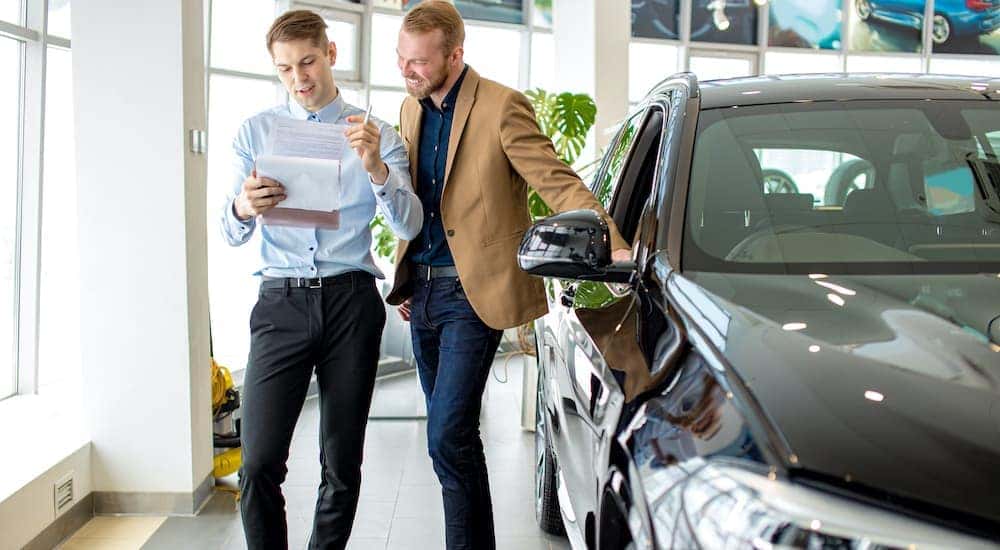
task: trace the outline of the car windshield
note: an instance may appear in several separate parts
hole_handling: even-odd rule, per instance
[[[893,273],[1000,272],[1000,107],[988,101],[882,101],[796,103],[710,109],[700,113],[687,203],[682,261],[685,270],[772,273]]]

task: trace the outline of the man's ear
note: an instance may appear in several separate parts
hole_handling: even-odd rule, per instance
[[[457,46],[453,51],[449,57],[449,61],[451,66],[460,66],[464,57],[464,48],[461,46]]]
[[[329,61],[331,67],[335,65],[336,61],[337,53],[337,49],[335,44],[333,41],[329,41],[328,46],[328,50],[327,54]]]

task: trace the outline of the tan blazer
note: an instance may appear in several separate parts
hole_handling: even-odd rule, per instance
[[[525,232],[531,223],[527,202],[527,184],[535,189],[552,209],[558,212],[584,208],[594,209],[603,215],[612,229],[613,249],[628,247],[600,204],[574,172],[558,159],[550,139],[541,133],[529,101],[522,93],[479,76],[470,66],[459,91],[449,139],[441,204],[441,218],[450,250],[467,298],[478,315],[490,327],[502,329],[520,325],[544,315],[547,309],[542,280],[524,273],[517,264],[516,253]],[[401,108],[400,130],[408,151],[412,182],[417,187],[417,168],[422,108],[416,99],[407,96]],[[412,272],[405,258],[409,242],[401,240],[397,250],[394,286],[386,300],[397,306],[412,295]]]

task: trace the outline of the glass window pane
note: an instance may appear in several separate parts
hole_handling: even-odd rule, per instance
[[[15,257],[17,200],[3,201],[0,207],[0,400],[15,391],[14,323],[15,319]],[[20,55],[20,42],[0,37],[0,74],[5,75],[0,81],[0,185],[5,196],[17,197],[19,135]]]
[[[213,67],[262,74],[274,74],[273,64],[266,46],[266,34],[276,15],[276,0],[212,0],[212,18],[210,62]]]
[[[454,4],[465,20],[479,20],[518,24],[523,24],[523,13],[522,0],[453,0]],[[419,4],[422,0],[402,0],[401,4],[405,9],[409,9]],[[381,3],[394,7],[400,3],[399,0]]]
[[[752,61],[746,58],[700,55],[691,55],[689,59],[689,70],[697,75],[699,81],[746,76],[752,75]]]
[[[285,101],[283,89],[275,82],[211,75],[210,80],[207,219],[208,229],[209,289],[215,358],[221,364],[237,370],[245,367],[249,349],[248,316],[257,298],[258,280],[250,275],[255,271],[259,246],[259,233],[255,233],[250,242],[238,247],[230,247],[219,234],[219,217],[234,178],[232,170],[232,142],[242,122],[251,115]]]
[[[71,4],[71,0],[48,0],[49,7],[48,16],[48,34],[56,36],[71,39],[71,27],[70,22]]]
[[[364,94],[362,90],[355,89],[338,86],[338,90],[346,103],[363,109],[367,108],[365,103]]]
[[[638,42],[632,42],[629,46],[629,102],[639,102],[651,88],[664,79],[678,71],[678,57],[679,47],[667,44],[658,44]]]
[[[326,19],[328,25],[327,34],[328,38],[337,45],[337,59],[334,67],[336,71],[351,72],[358,72],[358,25],[353,23],[344,21]]]
[[[74,129],[72,87],[72,56],[71,51],[49,47],[47,57],[45,119],[43,195],[38,364],[39,393],[70,392],[80,387],[80,362],[79,287],[65,282],[79,280],[79,251],[77,239],[73,238],[77,231],[77,187],[75,177]]]
[[[839,151],[781,148],[769,148],[754,148],[760,166],[764,194],[809,194],[808,203],[814,206],[829,206],[842,205],[844,196],[856,189],[865,189],[872,183],[873,169],[869,163],[852,154]],[[835,200],[837,194],[827,189],[831,183],[845,179],[849,181],[840,198]]]
[[[638,134],[638,126],[641,122],[641,113],[636,113],[626,121],[616,137],[616,140],[610,154],[606,157],[605,164],[598,173],[596,180],[592,185],[591,189],[595,196],[605,208],[609,208],[619,182],[619,177],[624,167],[625,161],[633,143]]]
[[[0,0],[0,20],[16,24],[22,24],[21,9],[21,0]]]
[[[402,91],[391,91],[373,90],[370,94],[371,105],[373,114],[391,125],[396,126],[399,124],[399,114],[402,103],[406,96],[406,93]]]
[[[742,0],[723,2],[716,0],[692,0],[691,41],[727,43],[732,44],[757,44],[757,16],[758,12],[756,3],[750,0]]]
[[[550,91],[554,91],[556,65],[553,34],[548,33],[536,33],[532,34],[531,53],[530,80],[530,88],[540,88]]]
[[[396,16],[376,13],[372,15],[371,59],[370,74],[371,84],[383,86],[403,86],[403,81],[398,69],[396,48],[398,39],[398,35],[402,20],[401,16]]]
[[[849,25],[851,34],[850,51],[903,52],[921,52],[923,18],[925,2],[918,0],[879,2],[877,6],[869,0],[851,0],[850,5]]]
[[[534,0],[532,23],[535,28],[552,28],[552,0]]]
[[[472,25],[466,24],[466,38],[464,48],[464,58],[466,62],[477,70],[483,77],[491,79],[513,88],[519,89],[519,68],[521,41],[521,35],[520,31]]]
[[[659,0],[657,1],[632,2],[631,11],[631,19],[632,25],[631,36],[640,38],[679,39],[679,24],[680,0]]]
[[[848,55],[846,67],[848,72],[886,72],[886,68],[891,68],[893,73],[922,73],[921,59],[917,57],[875,56]]]
[[[1000,77],[1000,63],[994,60],[964,59],[952,59],[937,57],[932,57],[930,64],[930,72],[940,74]]]
[[[841,49],[841,23],[842,19],[841,0],[785,0],[768,3],[769,11],[769,30],[768,45],[773,46],[830,49]]]
[[[812,53],[766,52],[765,57],[765,73],[770,74],[797,74],[842,72],[841,56],[837,55]]]

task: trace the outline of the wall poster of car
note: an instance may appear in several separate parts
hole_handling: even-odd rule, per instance
[[[854,51],[871,52],[921,52],[923,20],[926,2],[922,0],[851,0],[849,22],[851,34],[850,49]]]
[[[795,47],[837,50],[841,49],[841,29],[842,13],[840,0],[785,0],[769,2],[769,27],[768,46]]]
[[[932,51],[940,53],[977,54],[1000,54],[1000,0],[936,0],[934,6],[934,15],[932,21]]]
[[[524,23],[522,0],[454,0],[454,4],[463,17],[472,20],[481,20],[515,24],[520,24]],[[408,10],[419,4],[422,0],[374,0],[372,6],[396,9]]]
[[[753,0],[692,0],[690,36],[692,41],[753,45],[757,43],[757,22],[758,6]],[[640,38],[680,39],[680,0],[631,0],[632,36]]]
[[[679,29],[680,0],[632,0],[631,8],[632,36],[639,38],[680,39]]]

